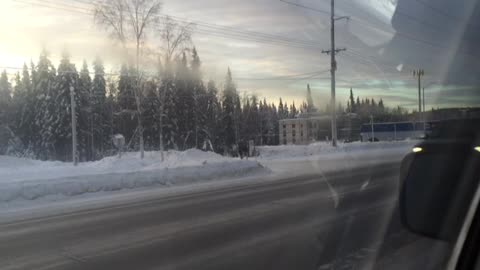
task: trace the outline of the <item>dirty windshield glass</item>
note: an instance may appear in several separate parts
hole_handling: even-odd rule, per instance
[[[443,1],[427,0],[267,0],[262,1],[192,0],[4,0],[0,1],[0,199],[0,260],[4,269],[427,269],[445,264],[451,245],[412,233],[401,222],[398,204],[401,165],[425,138],[437,138],[441,128],[453,142],[457,138],[449,121],[480,117],[479,78],[479,9],[476,0]]]

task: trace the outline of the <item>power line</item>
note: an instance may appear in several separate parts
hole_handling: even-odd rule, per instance
[[[425,44],[433,48],[451,50],[451,48],[444,46],[439,46],[439,45],[417,37],[413,35],[398,31],[396,32],[392,32],[382,28],[370,24],[357,18],[349,18],[353,21],[357,22],[358,25],[369,28],[395,35],[395,34],[403,38]],[[402,11],[398,11],[400,15],[407,17],[412,20],[420,24],[427,25],[432,28],[432,27],[436,30],[443,33],[441,29],[433,25],[419,20],[419,19],[412,16]],[[296,6],[316,12],[322,13],[326,12],[323,10],[319,10],[315,8],[303,5],[296,5]],[[459,53],[466,55],[472,56],[478,58],[479,56],[466,51],[459,51]],[[287,2],[288,4],[292,4],[292,2]],[[283,2],[287,1],[279,0]]]
[[[319,75],[329,71],[330,70],[323,70],[319,71],[289,75],[282,76],[262,77],[238,77],[233,80],[250,80],[255,81],[262,80],[267,81],[280,80],[284,80],[288,81],[297,80],[308,79]],[[118,73],[107,73],[97,74],[94,72],[88,72],[89,75],[96,75],[124,77],[138,77],[145,76],[155,78],[162,77],[157,74],[153,73],[143,75],[134,75]],[[56,71],[55,73],[56,75],[65,74],[82,74],[82,71]],[[0,66],[0,70],[23,70],[23,67]],[[53,70],[39,70],[37,69],[34,71],[38,72],[45,71],[50,72]],[[15,75],[18,73],[7,73],[11,75]],[[28,70],[30,71],[30,67]]]
[[[197,32],[218,37],[229,38],[233,37],[239,40],[259,42],[259,43],[270,44],[281,46],[286,46],[295,48],[308,49],[316,50],[321,48],[319,46],[312,42],[301,40],[297,40],[290,38],[280,40],[280,41],[272,39],[274,37],[276,38],[278,36],[269,35],[272,37],[266,38],[262,35],[264,34],[250,31],[247,32],[243,31],[238,31],[232,28],[221,26],[217,29],[214,29],[218,32],[214,32],[207,30],[213,25],[211,24],[196,22],[203,26],[206,25],[207,29],[197,29]],[[261,35],[260,38],[253,38],[248,34],[253,33]],[[173,16],[171,19],[178,22],[186,23],[186,21],[180,20]],[[290,41],[294,41],[296,43],[291,43]],[[232,29],[236,31],[230,32]]]
[[[314,8],[312,7],[306,6],[301,4],[288,1],[284,0],[278,0],[289,5],[291,5],[302,8],[306,9],[320,13],[330,16],[330,12],[328,11],[323,10]]]
[[[263,33],[236,29],[235,28],[195,21],[195,25],[205,29],[196,29],[196,31],[204,34],[246,41],[252,41],[260,43],[304,49],[318,49],[317,45],[309,41],[301,40]],[[357,18],[351,18],[361,26],[395,35],[396,34],[403,38],[425,44],[433,48],[450,50],[451,48],[433,43],[409,34],[401,32],[395,33],[379,27],[368,24]],[[40,3],[27,2],[26,0],[11,0],[28,4],[44,6],[51,8],[58,8]],[[73,12],[77,12],[78,7],[73,6],[63,5],[62,9]],[[324,13],[325,11],[298,4],[297,6],[317,12]],[[174,21],[182,23],[192,23],[174,16],[168,16]],[[467,52],[461,51],[459,53],[476,57],[480,57]],[[89,15],[85,8],[81,8],[78,12]],[[281,1],[288,4],[292,4],[293,2]],[[163,15],[157,18],[164,18],[168,15]],[[87,3],[77,0],[74,1],[86,4]],[[33,2],[37,0],[29,0]],[[64,8],[68,6],[68,10]]]
[[[198,21],[195,21],[196,26],[207,28],[207,30],[199,30],[204,34],[219,36],[224,35],[229,35],[234,38],[238,39],[258,42],[263,43],[269,43],[282,46],[281,41],[296,43],[294,44],[288,44],[287,46],[305,49],[311,49],[310,46],[314,48],[317,46],[312,43],[304,40],[297,40],[289,38],[252,31],[238,30],[234,28],[206,23]],[[435,48],[450,49],[450,48],[438,45],[405,33],[397,32],[398,35],[408,39],[428,45]],[[393,34],[394,33],[382,28],[368,24],[356,18],[352,19],[362,26]],[[289,4],[293,4],[297,6],[317,12],[324,13],[327,11],[317,9],[303,5],[281,0],[283,2]],[[76,12],[79,7],[68,5],[63,5],[63,9],[69,11]],[[174,16],[168,16],[175,21],[185,23],[191,23]],[[84,11],[91,10],[84,8],[80,8],[80,12],[83,14],[92,15]],[[75,0],[73,1],[84,4],[91,5],[94,3],[89,4],[83,1]],[[11,0],[14,1],[32,4],[34,3],[20,0]],[[51,8],[57,8],[39,3],[35,4]],[[257,39],[250,39],[254,34]],[[243,34],[248,36],[246,37],[238,36]],[[210,32],[213,30],[218,32],[216,33]],[[304,47],[295,45],[307,45]],[[235,32],[236,34],[234,35],[230,32]],[[225,33],[226,30],[231,33]],[[407,14],[407,16],[415,18]],[[162,18],[166,18],[164,14]],[[466,54],[472,55],[471,54],[464,52]],[[68,6],[68,9],[64,8]]]
[[[35,6],[35,5],[38,6],[47,8],[56,9],[62,10],[75,13],[86,15],[93,15],[90,13],[85,11],[69,8],[71,7],[53,6],[42,3],[33,3],[28,1],[18,0],[10,0],[18,3],[25,4]]]
[[[453,16],[445,11],[430,4],[429,3],[422,0],[414,0],[417,2],[428,8],[436,13],[441,15],[448,19],[460,22],[463,21],[464,18],[456,16]],[[469,23],[468,25],[471,26],[480,27],[480,25],[478,24]]]
[[[225,38],[231,38],[244,41],[248,41],[277,46],[287,47],[310,50],[316,50],[320,49],[318,45],[309,41],[290,38],[251,31],[241,30],[235,28],[206,23],[195,21],[195,26],[202,27],[195,30],[197,32],[208,35]],[[438,45],[401,32],[397,32],[398,35],[411,40],[428,45],[434,48],[443,49],[450,49],[450,48]],[[76,7],[63,4],[61,9],[73,12],[90,15],[92,14],[84,11],[91,9],[89,9]],[[38,3],[28,2],[25,0],[12,0],[19,2],[28,3],[32,5],[38,5],[50,8],[59,8],[54,6]],[[383,29],[360,22],[360,24],[366,27],[393,34],[395,34]],[[174,16],[169,16],[174,22],[185,23],[191,23],[191,22],[180,19]],[[301,5],[302,8],[311,9],[314,11],[320,11],[303,5]],[[75,0],[76,2],[91,5],[94,3],[89,4],[79,0]],[[163,15],[157,18],[166,18],[168,15]],[[281,1],[287,3],[292,3],[287,1]],[[353,20],[359,22],[358,18]],[[51,3],[53,1],[45,0]],[[478,57],[475,54],[471,56]],[[466,54],[468,53],[460,52]]]
[[[329,70],[323,70],[321,71],[309,72],[307,73],[291,75],[279,76],[259,78],[252,78],[238,77],[234,79],[237,80],[263,80],[267,81],[280,80],[288,80],[286,81],[295,80],[299,80],[308,79],[319,75],[331,71]]]
[[[228,38],[232,38],[245,41],[252,41],[260,43],[304,49],[318,49],[318,47],[309,41],[300,40],[257,32],[251,31],[239,30],[223,26],[214,26],[210,24],[196,22],[194,25],[202,28],[196,29],[196,32],[209,35]],[[40,6],[55,9],[59,9],[86,15],[93,15],[87,12],[83,8],[79,9],[74,6],[63,5],[60,7],[47,4],[23,0],[11,0],[21,3]],[[181,20],[174,17],[168,16],[173,21],[183,23],[190,23],[190,22]],[[164,15],[157,18],[166,18],[168,15]]]
[[[313,43],[309,41],[304,40],[300,40],[283,36],[270,34],[247,30],[238,29],[231,27],[224,26],[192,20],[187,20],[183,18],[178,17],[164,14],[165,15],[160,15],[155,18],[164,19],[168,17],[172,20],[177,22],[186,23],[192,23],[196,26],[204,27],[208,29],[223,32],[227,31],[229,32],[233,32],[238,35],[247,35],[265,39],[274,39],[278,41],[297,43],[303,45],[312,45]],[[68,6],[71,8],[76,8],[73,6]],[[84,1],[80,3],[85,3]]]

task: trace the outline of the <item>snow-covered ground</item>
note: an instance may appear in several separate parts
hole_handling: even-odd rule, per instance
[[[38,161],[4,156],[0,156],[0,205],[38,201],[49,201],[67,198],[77,195],[95,196],[122,190],[157,187],[183,186],[190,184],[270,174],[269,178],[310,173],[320,173],[331,170],[341,170],[389,161],[399,161],[417,141],[398,142],[359,143],[340,144],[336,149],[325,143],[298,146],[290,145],[258,147],[260,156],[246,160],[226,157],[213,153],[191,149],[183,152],[171,151],[165,153],[165,161],[161,162],[160,152],[146,152],[143,161],[139,157],[139,153],[125,153],[122,158],[108,157],[99,161],[82,163],[75,167],[70,163]]]
[[[359,155],[382,156],[394,154],[403,154],[411,149],[418,141],[412,140],[407,141],[379,142],[372,143],[366,142],[340,143],[336,148],[332,147],[330,143],[326,142],[320,142],[307,145],[290,145],[266,146],[256,147],[259,151],[259,160],[299,160],[325,158],[329,158],[342,157],[346,155]]]
[[[75,167],[70,163],[58,162],[49,162],[0,156],[0,203],[19,199],[28,200],[33,200],[47,196],[53,197],[58,196],[70,196],[105,191],[115,191],[142,187],[183,185],[200,181],[214,180],[270,172],[255,160],[242,160],[229,158],[210,152],[206,152],[191,149],[183,152],[171,151],[165,153],[165,161],[161,163],[161,156],[159,152],[145,152],[145,158],[141,160],[138,153],[126,153],[121,158],[115,157],[108,157],[99,161],[82,163]]]
[[[407,141],[383,142],[370,143],[366,142],[339,143],[337,148],[333,148],[329,143],[323,142],[314,143],[309,145],[294,145],[266,146],[258,147],[260,156],[257,159],[265,166],[271,169],[275,174],[285,176],[309,173],[319,174],[330,171],[335,171],[350,170],[359,167],[365,167],[381,163],[392,162],[399,162],[411,149],[419,141],[413,140]]]

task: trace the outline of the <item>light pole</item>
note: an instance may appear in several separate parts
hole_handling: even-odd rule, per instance
[[[421,117],[422,110],[421,95],[421,77],[425,76],[423,75],[425,74],[423,69],[413,70],[413,75],[418,81],[418,116]],[[418,118],[417,120],[419,120]]]
[[[74,166],[77,166],[78,162],[77,155],[77,139],[76,120],[75,102],[74,91],[74,87],[70,85],[71,110],[71,114],[72,132],[72,159]]]
[[[371,142],[374,142],[374,126],[373,115],[370,115],[371,127]]]
[[[423,110],[422,114],[423,122],[424,136],[426,132],[426,119],[425,102],[425,87],[423,87],[422,90],[422,96]]]

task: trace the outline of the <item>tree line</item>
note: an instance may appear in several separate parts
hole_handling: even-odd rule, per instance
[[[363,122],[368,122],[371,115],[376,122],[399,121],[407,121],[411,116],[408,110],[400,106],[397,106],[393,108],[387,107],[384,103],[383,99],[379,98],[378,102],[373,98],[360,98],[360,96],[355,97],[353,90],[354,89],[350,89],[350,93],[345,110],[340,104],[340,111],[348,113],[353,113],[357,115],[359,119]]]
[[[102,60],[97,58],[90,67],[85,61],[79,71],[65,52],[57,68],[53,65],[46,52],[42,52],[37,63],[23,66],[23,71],[15,74],[13,85],[4,70],[0,78],[0,125],[9,131],[10,144],[3,152],[45,160],[71,160],[72,153],[71,112],[71,91],[73,90],[76,113],[78,137],[78,156],[81,161],[97,160],[115,152],[111,137],[115,134],[122,134],[126,138],[126,150],[139,150],[139,128],[137,101],[141,103],[140,114],[146,150],[172,149],[179,150],[195,148],[213,151],[224,154],[234,154],[238,144],[253,140],[256,145],[278,145],[278,120],[292,118],[312,113],[329,114],[328,105],[323,112],[314,105],[309,84],[305,101],[297,109],[295,103],[288,104],[280,97],[278,105],[256,96],[242,96],[237,89],[231,70],[227,70],[222,89],[218,89],[216,81],[211,80],[205,83],[202,77],[201,61],[196,48],[186,52],[169,65],[164,64],[159,74],[152,76],[140,76],[133,65],[123,64],[116,76],[106,74]],[[366,119],[372,114],[379,120],[407,117],[408,112],[400,108],[388,109],[381,100],[354,98],[352,89],[345,109],[339,104],[339,114],[343,116],[354,113]],[[139,84],[141,91],[135,91]]]
[[[97,160],[115,151],[111,139],[114,134],[122,134],[126,138],[126,150],[139,150],[142,158],[144,149],[158,150],[197,148],[215,151],[224,154],[234,154],[240,143],[253,140],[256,145],[278,144],[278,120],[313,113],[322,113],[313,103],[310,87],[307,86],[307,100],[297,108],[294,103],[288,104],[280,98],[278,104],[253,96],[241,96],[237,90],[231,70],[227,70],[221,90],[215,81],[204,82],[201,69],[201,61],[191,39],[195,25],[176,21],[168,16],[161,17],[161,0],[113,0],[95,1],[93,16],[95,24],[103,29],[122,49],[124,63],[117,74],[106,74],[102,60],[98,58],[89,66],[85,61],[79,71],[72,62],[68,54],[64,53],[58,67],[54,66],[46,52],[42,52],[37,63],[31,63],[16,74],[12,85],[5,71],[0,75],[0,154],[13,154],[47,160],[72,160],[71,107],[71,91],[74,95],[78,135],[78,158],[82,161]],[[355,112],[363,117],[367,114],[390,115],[394,112],[369,99],[360,101],[350,102],[345,110],[340,104],[338,112]],[[155,64],[154,74],[146,75],[148,61]],[[404,115],[403,111],[397,110],[397,115]],[[330,111],[328,105],[323,113]],[[157,39],[157,43],[146,42]]]
[[[203,82],[200,57],[194,47],[189,55],[184,51],[179,58],[170,65],[163,65],[161,74],[153,76],[140,76],[133,65],[123,64],[116,76],[107,75],[101,59],[96,59],[91,68],[85,61],[79,71],[72,62],[68,54],[64,53],[58,67],[54,66],[45,51],[41,53],[38,62],[23,66],[23,70],[16,73],[12,84],[4,70],[0,78],[0,125],[9,130],[10,136],[9,152],[45,160],[71,160],[71,93],[73,89],[76,112],[78,139],[78,156],[81,161],[96,160],[113,153],[112,135],[121,134],[125,136],[127,150],[139,150],[139,123],[137,119],[137,101],[141,102],[140,115],[143,129],[145,149],[150,150],[167,149],[184,150],[190,148],[196,148],[231,154],[237,144],[252,140],[258,145],[267,144],[271,145],[278,144],[278,119],[294,118],[303,111],[297,109],[294,103],[289,105],[281,99],[277,105],[255,96],[242,96],[237,89],[230,68],[226,73],[223,89],[218,89],[216,81]],[[136,88],[139,83],[141,91],[137,93]]]

